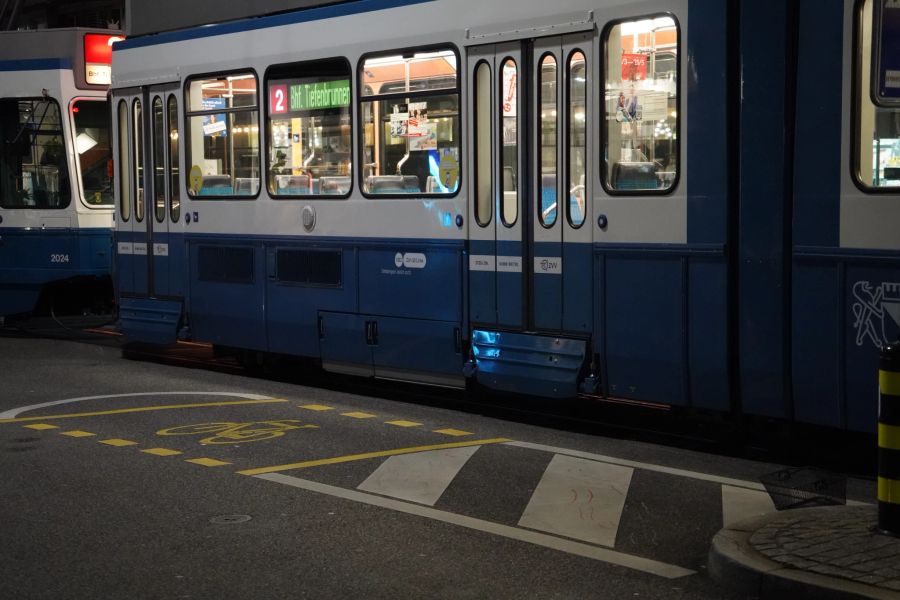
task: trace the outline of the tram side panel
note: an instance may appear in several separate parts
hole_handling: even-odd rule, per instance
[[[813,8],[800,3],[797,132],[795,159],[793,253],[793,420],[873,433],[877,420],[877,363],[880,349],[900,336],[900,241],[895,224],[900,222],[900,152],[895,141],[900,138],[900,107],[876,106],[871,95],[872,55],[877,51],[875,9],[878,3],[831,0]]]
[[[663,194],[616,191],[613,171],[605,174],[604,190],[595,206],[595,256],[598,291],[595,349],[600,353],[607,394],[617,397],[724,411],[730,409],[729,380],[729,271],[725,253],[729,204],[727,58],[729,54],[725,7],[721,3],[693,0],[684,12],[676,12],[679,22],[678,102],[671,106],[664,122],[676,135],[680,155],[676,183],[662,175],[673,187]],[[637,169],[628,158],[628,129],[608,117],[610,145],[622,144],[622,159],[629,169]],[[619,60],[606,66],[609,73],[620,71]],[[616,44],[600,36],[601,53],[606,44]],[[663,129],[656,131],[665,140],[668,136]],[[619,177],[625,177],[624,166],[618,168]]]

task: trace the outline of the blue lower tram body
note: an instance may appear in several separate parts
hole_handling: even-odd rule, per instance
[[[34,310],[43,292],[51,288],[72,283],[84,284],[90,289],[107,289],[110,281],[111,249],[112,231],[107,228],[79,229],[0,228],[0,317],[28,313]]]
[[[798,256],[793,267],[792,348],[791,392],[772,395],[766,404],[750,405],[753,394],[784,382],[783,375],[759,367],[765,362],[752,356],[740,362],[736,381],[729,361],[738,350],[728,336],[741,325],[729,299],[728,261],[723,249],[714,245],[639,247],[594,244],[587,268],[571,281],[556,275],[562,298],[560,322],[575,324],[567,329],[530,331],[514,322],[521,309],[520,281],[468,270],[469,241],[320,239],[314,242],[285,238],[168,235],[169,257],[155,257],[156,279],[165,278],[170,295],[154,297],[119,284],[121,328],[131,341],[173,344],[179,334],[219,346],[317,359],[328,370],[462,387],[467,376],[492,389],[555,398],[571,397],[585,390],[604,396],[726,412],[732,409],[735,383],[745,394],[743,412],[864,431],[875,410],[875,382],[863,365],[875,356],[868,337],[887,334],[858,327],[868,305],[858,300],[879,291],[860,282],[875,282],[885,295],[900,297],[900,285],[883,285],[898,280],[896,256],[842,255]],[[118,255],[117,276],[147,269],[145,256]],[[571,298],[588,311],[587,321],[566,317]],[[755,335],[743,335],[743,345],[767,344],[764,322]],[[412,254],[425,256],[423,268],[411,268],[397,257]],[[584,249],[562,247],[563,255],[583,253]],[[776,342],[771,352],[783,352]]]

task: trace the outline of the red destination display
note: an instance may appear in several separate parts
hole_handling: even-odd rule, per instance
[[[112,44],[124,40],[124,36],[101,34],[85,34],[84,41],[85,77],[86,83],[96,85],[110,85],[111,79]]]

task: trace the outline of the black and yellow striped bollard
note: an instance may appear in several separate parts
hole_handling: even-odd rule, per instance
[[[880,394],[878,424],[878,529],[883,533],[900,537],[900,340],[884,348],[880,358],[879,381]]]

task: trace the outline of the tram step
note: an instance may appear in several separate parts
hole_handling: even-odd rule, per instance
[[[475,375],[480,384],[492,389],[555,398],[574,397],[578,392],[578,379],[587,352],[586,341],[533,334],[474,330],[472,340],[473,352],[476,364]]]
[[[176,344],[177,327],[180,319],[182,302],[178,300],[166,300],[146,298],[124,298],[120,298],[119,325],[121,331],[129,341],[140,342],[163,345]]]

